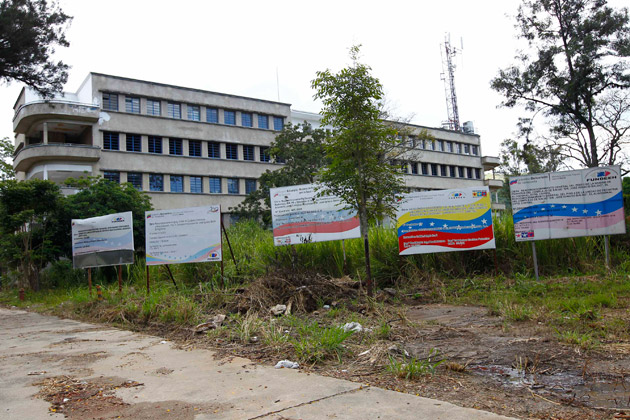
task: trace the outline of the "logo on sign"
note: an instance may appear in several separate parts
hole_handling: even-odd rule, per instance
[[[533,238],[534,236],[534,231],[529,231],[525,232],[522,232],[516,233],[516,237],[519,238]]]
[[[473,197],[483,197],[487,196],[487,191],[483,190],[479,190],[481,191],[473,191]]]
[[[509,185],[514,185],[518,183],[518,180],[514,180],[510,181]]]
[[[587,174],[586,179],[587,182],[591,182],[598,181],[616,179],[617,175],[613,172],[606,170],[599,169],[594,171]]]
[[[218,253],[216,252],[212,252],[211,255],[212,258],[216,258],[218,257]]]
[[[121,223],[125,222],[125,219],[122,217],[116,217],[112,219],[112,223]]]
[[[210,208],[209,213],[211,212],[214,213],[219,211],[219,207],[218,206],[214,206]]]
[[[463,192],[454,192],[450,194],[449,199],[461,199],[465,198],[465,196]]]

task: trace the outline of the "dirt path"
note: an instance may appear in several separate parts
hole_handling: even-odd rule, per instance
[[[142,419],[316,419],[322,418],[355,419],[395,418],[400,419],[508,419],[490,413],[461,408],[448,403],[385,390],[352,382],[290,370],[252,364],[249,360],[236,357],[216,360],[214,352],[207,350],[182,350],[162,338],[21,311],[0,309],[0,419],[48,419],[52,418],[89,419],[119,418]]]

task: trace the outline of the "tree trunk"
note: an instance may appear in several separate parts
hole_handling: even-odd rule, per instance
[[[367,293],[369,297],[373,297],[373,286],[370,261],[369,242],[368,230],[369,228],[368,223],[368,219],[366,205],[362,195],[362,204],[359,210],[359,214],[360,226],[361,235],[364,241],[365,264],[366,274],[366,281]]]

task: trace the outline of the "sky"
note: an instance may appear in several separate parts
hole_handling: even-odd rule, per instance
[[[71,66],[66,91],[75,92],[90,71],[150,81],[289,103],[298,111],[320,112],[321,103],[314,101],[310,85],[319,70],[338,71],[350,63],[348,52],[352,45],[361,44],[362,61],[370,66],[374,76],[381,80],[392,114],[418,125],[438,127],[447,119],[446,95],[443,80],[442,52],[445,39],[450,34],[451,45],[461,50],[456,57],[455,85],[461,122],[472,121],[476,131],[481,137],[483,154],[498,156],[501,141],[513,137],[520,110],[500,108],[502,97],[490,89],[490,82],[500,69],[510,66],[521,43],[516,38],[514,20],[519,0],[370,1],[339,0],[297,1],[238,1],[86,0],[59,0],[60,7],[74,19],[66,32],[71,47],[57,49],[55,56]],[[14,81],[11,85],[0,85],[0,138],[12,137],[13,106],[23,85]]]

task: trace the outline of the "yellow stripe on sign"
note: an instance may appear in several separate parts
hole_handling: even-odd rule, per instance
[[[490,209],[491,205],[490,195],[481,198],[476,202],[464,205],[437,206],[433,207],[428,207],[411,210],[400,217],[397,221],[397,228],[412,220],[420,219],[435,218],[445,220],[464,221],[474,219],[483,215]]]

